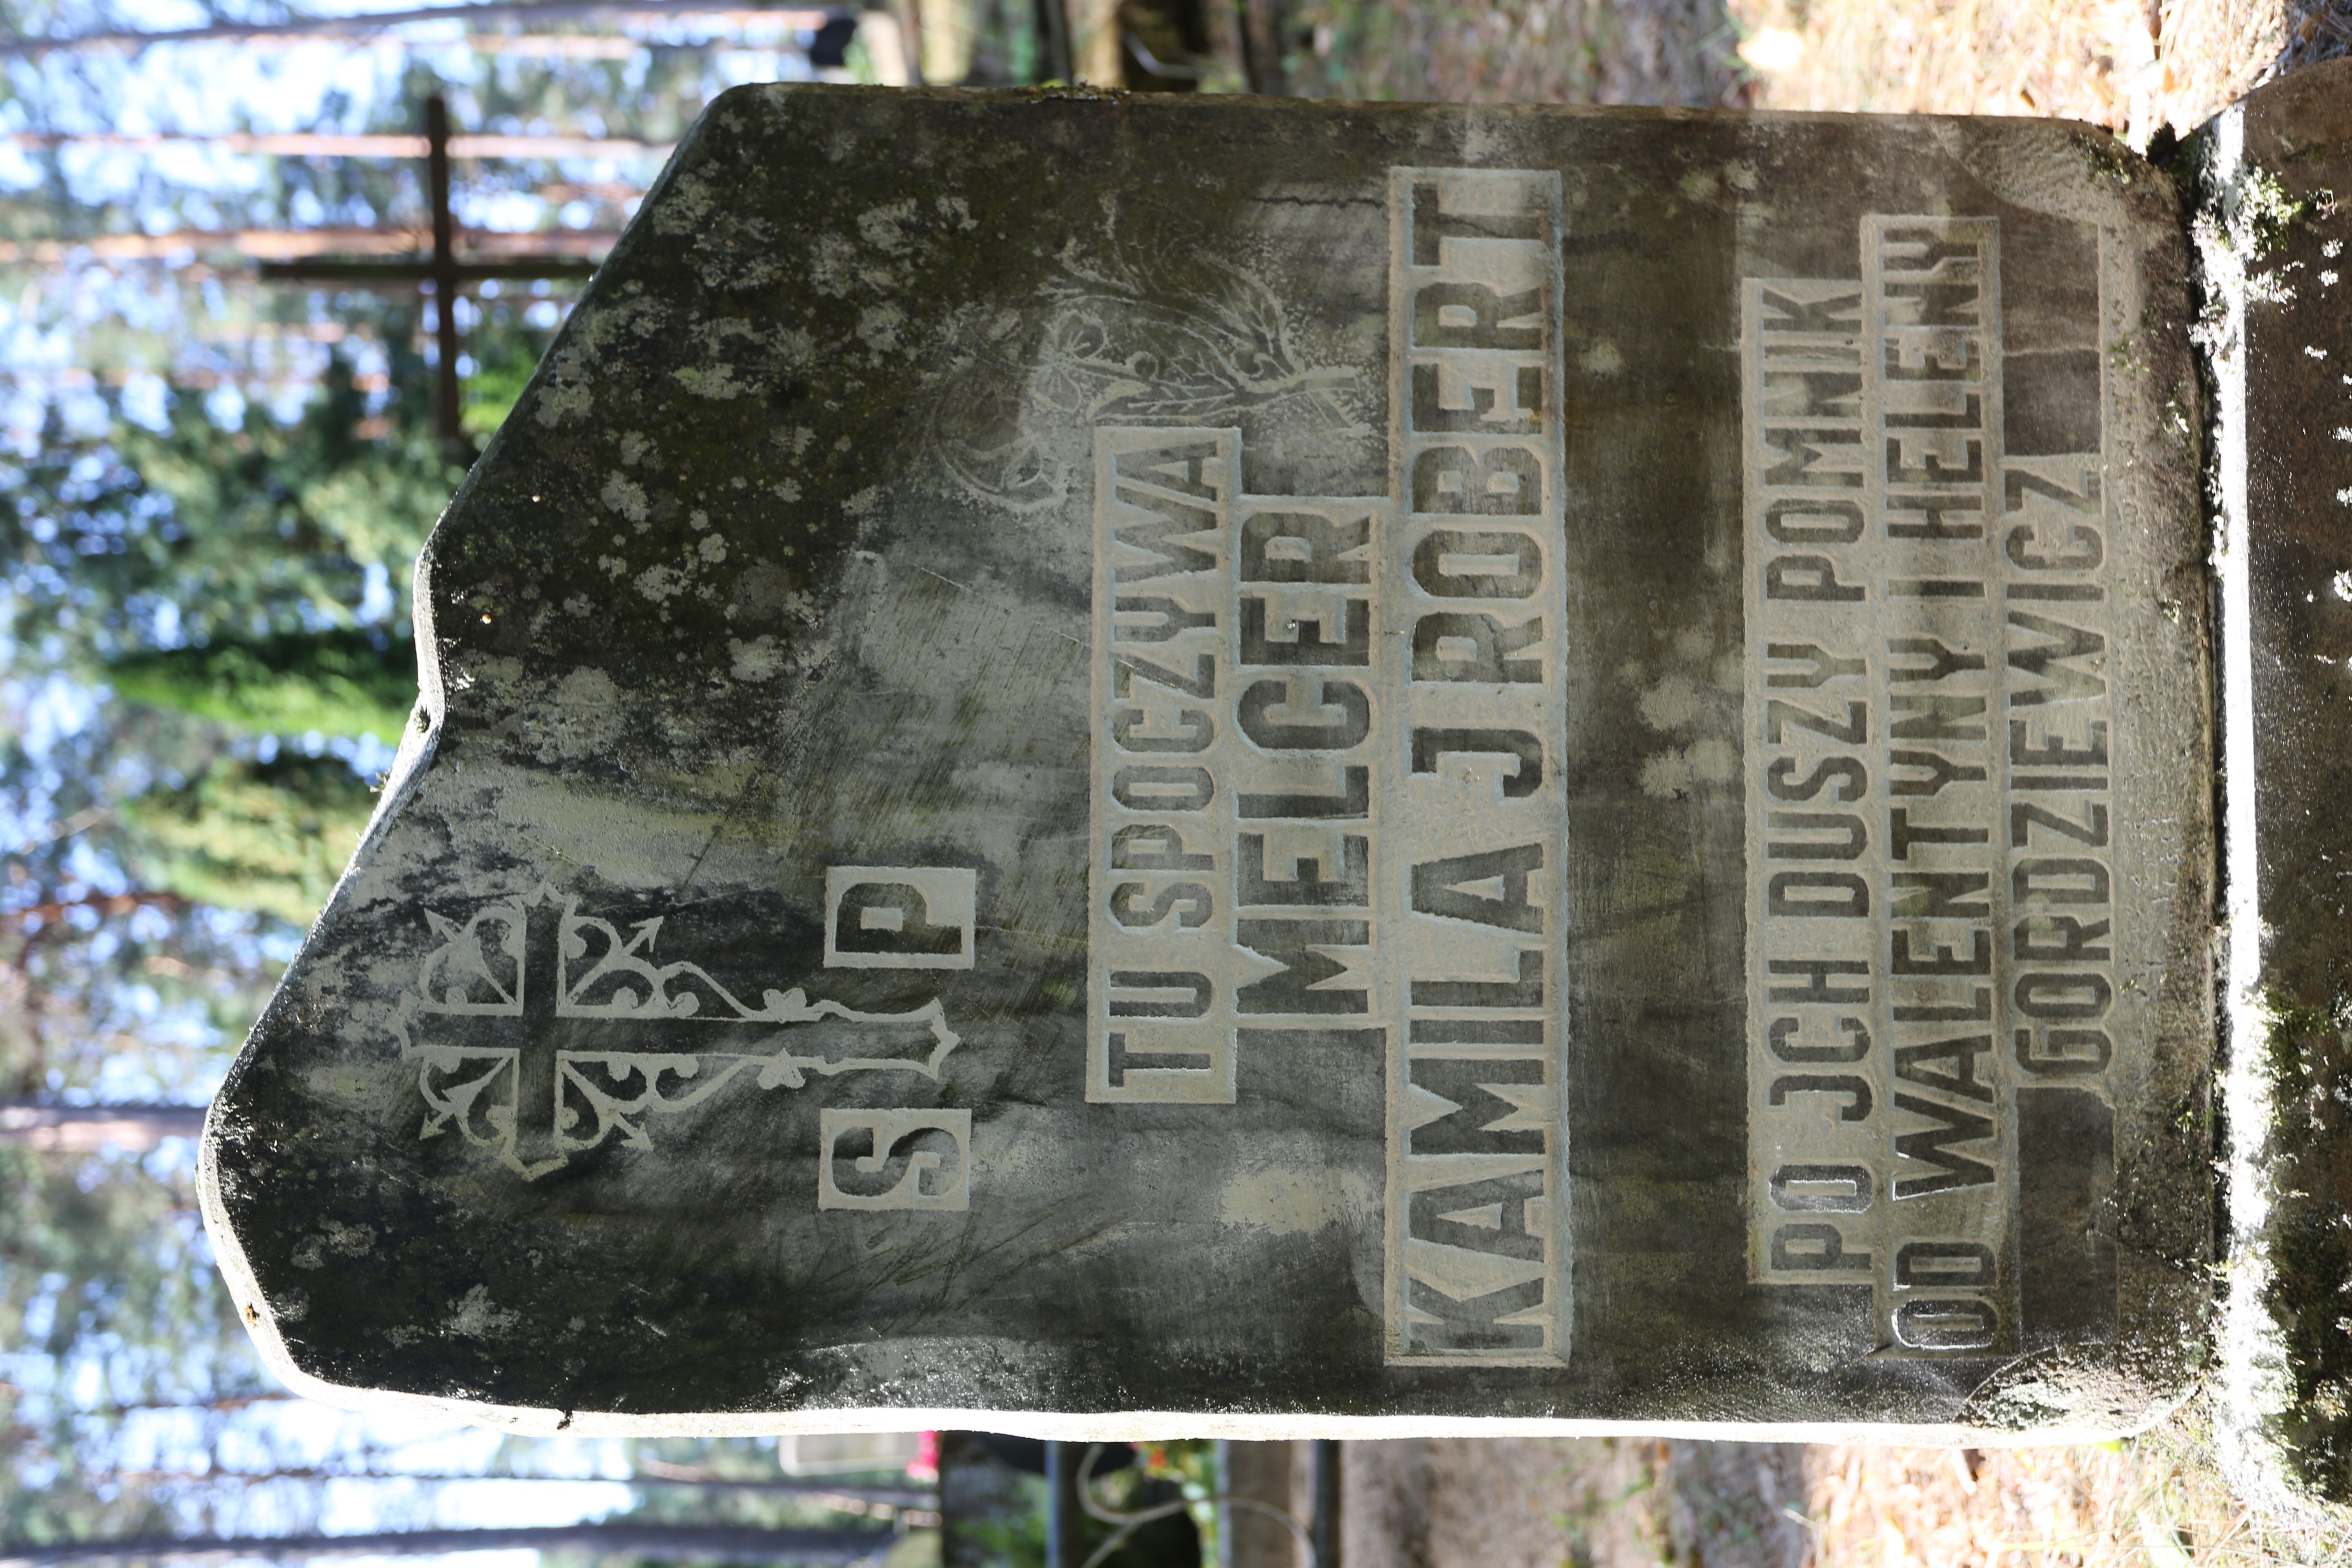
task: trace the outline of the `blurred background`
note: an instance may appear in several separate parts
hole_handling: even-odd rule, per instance
[[[1150,91],[2074,116],[2158,151],[2256,81],[2352,47],[2352,5],[2305,0],[901,0],[869,9],[701,0],[502,0],[400,10],[264,0],[0,0],[0,1565],[429,1557],[490,1568],[562,1563],[1043,1563],[1046,1500],[1040,1454],[962,1435],[714,1441],[528,1440],[310,1405],[273,1384],[232,1319],[194,1209],[194,1131],[219,1077],[355,843],[415,690],[408,605],[414,555],[475,450],[512,405],[584,280],[705,102],[734,83],[782,79],[1009,86],[1073,79]],[[2105,1448],[1973,1452],[1594,1440],[1345,1444],[1341,1517],[1347,1565],[2352,1562],[2352,1544],[2249,1514],[2227,1492],[2195,1405],[2147,1437]],[[1177,1441],[1103,1457],[1111,1502],[1167,1511],[1109,1560],[1125,1565],[1303,1562],[1288,1530],[1214,1500],[1225,1489],[1305,1512],[1306,1454]]]

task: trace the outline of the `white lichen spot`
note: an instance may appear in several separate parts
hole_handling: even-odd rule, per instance
[[[1689,747],[1661,752],[1645,760],[1639,776],[1639,787],[1652,799],[1675,799],[1685,795],[1700,784],[1724,784],[1737,777],[1740,763],[1735,748],[1721,739],[1712,738],[1700,741]]]
[[[847,240],[836,234],[827,233],[817,236],[811,247],[810,281],[819,293],[840,298],[856,286],[858,275],[858,259],[855,249]]]
[[[2352,602],[2352,570],[2339,570],[2332,575],[2331,589],[2339,600]]]
[[[1580,366],[1588,374],[1605,376],[1617,374],[1623,367],[1623,360],[1621,353],[1612,342],[1604,339],[1595,342],[1580,357]]]
[[[544,427],[552,428],[564,421],[586,418],[593,411],[593,395],[586,384],[551,381],[541,387],[535,400],[534,418]]]
[[[2339,281],[2339,275],[2335,269],[2323,269],[2318,276],[2323,287],[2332,287]]]
[[[463,1299],[450,1301],[452,1311],[445,1326],[446,1331],[463,1336],[479,1338],[501,1331],[520,1321],[520,1312],[497,1309],[488,1296],[486,1286],[477,1283]]]
[[[646,493],[642,486],[615,471],[608,479],[602,490],[600,499],[606,507],[634,522],[644,523],[649,520],[649,509]]]
[[[725,539],[721,535],[710,534],[701,540],[697,547],[696,553],[702,562],[710,564],[721,563],[727,557],[728,548]]]
[[[1666,730],[1683,727],[1699,717],[1701,700],[1697,688],[1685,678],[1676,675],[1662,679],[1641,697],[1638,706],[1644,722],[1653,729]]]
[[[1686,795],[1696,785],[1696,780],[1686,752],[1681,750],[1670,750],[1654,755],[1644,761],[1638,779],[1639,786],[1644,795],[1654,799],[1671,800]]]
[[[657,605],[683,592],[686,586],[684,572],[677,568],[656,565],[646,569],[634,579],[634,586],[640,595]]]
[[[802,496],[802,490],[798,481],[788,479],[774,484],[770,487],[772,493],[787,503],[798,502]]]
[[[676,181],[650,216],[657,232],[675,234],[691,233],[698,228],[711,208],[712,197],[709,179],[690,173]]]
[[[2314,345],[2305,345],[2303,351],[2306,356],[2315,360],[2325,360],[2327,356],[2326,351]]]
[[[621,442],[621,457],[625,467],[635,467],[643,459],[653,446],[652,438],[643,433],[633,431],[624,434]]]
[[[689,526],[695,531],[705,531],[709,527],[709,520],[707,511],[701,509],[693,509],[689,513],[688,519]]]
[[[842,510],[845,514],[854,517],[863,517],[872,512],[879,503],[880,494],[877,487],[869,487],[855,494],[843,503]]]
[[[895,304],[886,302],[867,309],[862,314],[856,331],[858,338],[876,353],[893,351],[898,347],[899,331],[908,321],[904,310]]]
[[[326,1246],[336,1253],[350,1257],[365,1257],[373,1248],[375,1234],[371,1226],[348,1225],[330,1220],[322,1225],[321,1231]]]
[[[969,231],[977,226],[976,220],[971,217],[968,205],[963,198],[955,196],[940,196],[935,203],[940,215],[963,231]]]
[[[2336,499],[2341,504],[2352,507],[2352,486],[2336,491]]]
[[[1751,194],[1760,187],[1757,172],[1752,166],[1741,162],[1733,162],[1726,166],[1724,176],[1726,181],[1732,188],[1744,194]]]
[[[583,667],[569,672],[556,686],[557,709],[563,713],[607,713],[616,708],[620,700],[619,689],[607,672],[593,667]]]
[[[1717,192],[1715,175],[1705,170],[1691,170],[1679,181],[1679,188],[1685,197],[1695,202],[1703,202],[1712,200]]]
[[[730,638],[730,674],[737,681],[758,682],[772,679],[783,669],[783,660],[772,636],[763,635],[749,641]]]
[[[752,389],[735,378],[734,367],[722,363],[708,367],[682,367],[673,372],[673,377],[690,393],[704,397],[721,401],[733,400]]]
[[[626,563],[621,558],[608,554],[599,556],[597,563],[599,567],[612,576],[618,577],[626,572]]]
[[[566,614],[575,616],[583,616],[590,613],[593,605],[585,594],[575,594],[569,596],[562,602],[562,608]]]
[[[2346,442],[2352,442],[2352,426],[2339,426],[2332,433],[2335,439]]]
[[[870,209],[858,219],[860,234],[866,242],[887,254],[895,255],[907,247],[908,239],[902,226],[917,218],[917,205],[914,200],[908,199]]]
[[[2341,240],[2332,238],[2324,242],[2322,247],[2322,256],[2327,258],[2335,258],[2342,253],[2343,244]]]

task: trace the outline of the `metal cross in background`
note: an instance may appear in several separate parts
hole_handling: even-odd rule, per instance
[[[463,393],[458,373],[459,341],[456,302],[465,284],[489,279],[529,280],[590,277],[599,264],[588,258],[553,253],[494,259],[461,259],[456,252],[456,230],[450,198],[450,126],[446,99],[436,92],[424,105],[427,170],[426,186],[432,223],[431,254],[409,259],[306,259],[261,263],[259,273],[265,280],[329,283],[362,287],[405,282],[431,286],[436,306],[437,366],[436,431],[445,447],[461,452],[466,446],[461,419]]]

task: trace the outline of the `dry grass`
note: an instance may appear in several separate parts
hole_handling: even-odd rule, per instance
[[[1297,89],[1342,97],[1450,101],[1667,104],[1699,107],[2058,116],[2105,125],[2143,147],[2160,125],[2183,134],[2252,86],[2279,62],[2303,64],[2352,50],[2352,0],[1300,0],[1292,13],[1307,46],[1293,61]]]
[[[1297,73],[1304,89],[1340,97],[1427,101],[1641,104],[1735,109],[1748,102],[1749,74],[1734,52],[1741,36],[1719,0],[1308,0],[1299,14],[1313,53]]]
[[[2203,1405],[2195,1403],[2147,1435],[2106,1447],[1985,1449],[1766,1445],[1615,1438],[1435,1439],[1349,1443],[1343,1466],[1343,1557],[1349,1568],[2221,1568],[2275,1564],[2352,1568],[2352,1531],[2255,1513],[2231,1493],[2215,1461]]]
[[[2233,1497],[2212,1458],[2203,1410],[2195,1405],[2144,1436],[2100,1447],[1979,1450],[1822,1446],[1806,1450],[1807,1506],[1815,1568],[2188,1568],[2191,1565],[2352,1563],[2352,1538],[2312,1524],[2261,1516]]]
[[[2061,116],[2105,125],[2143,146],[2161,123],[2185,133],[2252,85],[2290,44],[2290,0],[1728,0],[1742,35],[1741,56],[1756,71],[1758,105],[1780,109]],[[2305,13],[2297,7],[2294,27],[2301,32]],[[2307,30],[2320,35],[2324,16]]]

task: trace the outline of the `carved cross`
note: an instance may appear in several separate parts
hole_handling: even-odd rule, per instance
[[[660,920],[640,922],[627,938],[544,886],[521,900],[480,910],[463,930],[435,917],[444,945],[426,960],[418,993],[398,1028],[408,1056],[420,1059],[429,1138],[453,1124],[531,1180],[615,1134],[640,1150],[653,1147],[637,1117],[686,1110],[750,1068],[761,1088],[802,1088],[808,1074],[902,1069],[937,1079],[939,1064],[958,1043],[936,1000],[908,1013],[863,1013],[829,1001],[810,1002],[800,989],[766,992],[760,1005],[748,1005],[692,963],[656,966],[648,956]]]

